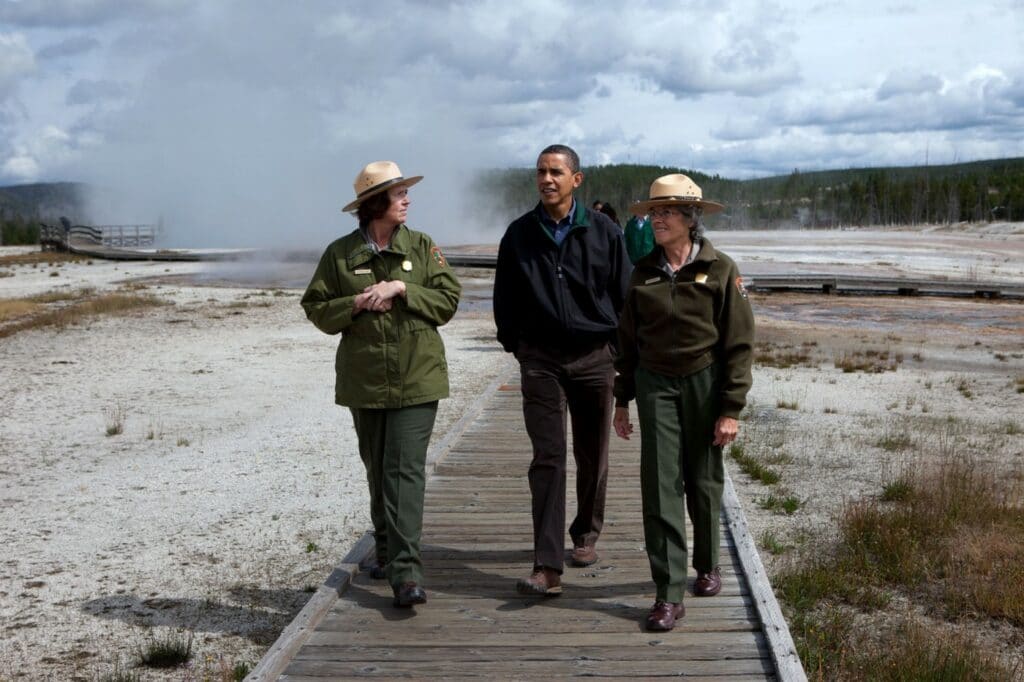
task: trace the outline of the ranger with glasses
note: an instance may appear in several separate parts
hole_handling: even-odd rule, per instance
[[[613,425],[618,436],[628,439],[633,430],[627,403],[636,398],[641,434],[641,480],[645,543],[656,588],[656,602],[645,619],[649,630],[671,630],[684,613],[683,594],[687,586],[687,549],[684,510],[693,524],[694,545],[691,559],[697,574],[693,587],[695,596],[714,596],[722,589],[719,565],[719,518],[724,478],[722,448],[737,438],[738,417],[752,383],[751,364],[755,322],[738,267],[703,236],[702,214],[720,211],[723,205],[703,199],[700,187],[684,174],[672,174],[658,178],[651,186],[649,200],[633,205],[634,214],[650,213],[655,243],[653,250],[635,264],[620,321]]]

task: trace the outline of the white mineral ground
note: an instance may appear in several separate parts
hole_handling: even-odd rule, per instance
[[[190,671],[146,671],[146,679],[203,679],[240,662],[255,663],[369,524],[364,477],[347,411],[333,404],[335,338],[319,333],[305,318],[297,302],[311,263],[283,266],[274,288],[224,283],[272,270],[262,264],[90,262],[54,266],[0,265],[0,298],[15,298],[60,289],[116,290],[130,281],[174,305],[144,309],[125,316],[101,316],[62,330],[30,329],[0,340],[0,633],[0,679],[95,679],[131,662],[156,633],[193,632],[196,655]],[[756,368],[749,417],[741,428],[751,447],[772,442],[789,456],[777,465],[784,487],[768,488],[731,469],[754,537],[768,530],[783,544],[796,544],[807,532],[830,528],[843,502],[873,495],[903,467],[920,465],[921,450],[892,453],[876,446],[881,434],[956,419],[964,433],[983,435],[985,446],[972,453],[978,463],[1004,468],[1020,477],[1024,455],[1023,416],[1015,383],[1024,373],[1024,306],[1020,301],[753,294],[760,339],[792,348],[807,342],[816,367]],[[1016,224],[943,231],[713,232],[710,239],[749,272],[837,272],[1024,283],[1024,226]],[[465,270],[464,306],[444,331],[453,395],[440,406],[436,436],[453,424],[492,379],[515,368],[496,344],[488,301],[490,273]],[[833,359],[859,348],[903,354],[896,372],[843,374]],[[1003,652],[1021,654],[1021,633],[986,623],[986,638]],[[764,511],[757,502],[783,490],[804,502],[791,517]],[[108,438],[105,427],[117,412],[123,415],[124,433]],[[909,434],[916,440],[940,437],[933,428]],[[770,573],[781,559],[764,554]]]

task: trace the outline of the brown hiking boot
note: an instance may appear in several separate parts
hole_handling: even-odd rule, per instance
[[[585,546],[581,545],[573,548],[571,555],[571,564],[578,567],[582,567],[591,565],[597,562],[599,558],[594,545]]]
[[[716,567],[710,572],[699,572],[693,587],[693,592],[695,596],[704,597],[716,596],[721,591],[721,582],[720,569]]]
[[[546,567],[540,567],[535,569],[531,575],[527,578],[518,580],[516,586],[517,592],[526,595],[557,596],[562,593],[562,589],[560,579],[560,575],[553,569]]]

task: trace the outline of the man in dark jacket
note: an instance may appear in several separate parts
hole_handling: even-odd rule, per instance
[[[540,197],[539,205],[510,224],[500,243],[493,298],[498,341],[520,362],[524,420],[534,451],[529,471],[534,531],[534,567],[530,576],[517,582],[517,590],[523,594],[560,595],[564,553],[566,490],[566,406],[571,417],[574,455],[577,466],[577,515],[568,529],[573,542],[572,564],[583,567],[597,562],[596,542],[603,525],[614,376],[612,347],[631,269],[621,230],[606,216],[575,201],[573,192],[583,181],[578,155],[566,145],[551,145],[542,151],[536,163],[536,181]]]

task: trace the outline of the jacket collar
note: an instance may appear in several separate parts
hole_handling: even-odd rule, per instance
[[[575,210],[572,215],[572,219],[569,231],[571,232],[580,227],[586,227],[590,225],[590,218],[586,206],[581,202],[574,199]],[[545,209],[542,203],[538,202],[534,211],[534,217],[537,225],[549,239],[554,240],[541,218]]]
[[[692,267],[698,264],[702,264],[702,269],[706,269],[712,263],[718,259],[717,253],[711,243],[706,237],[701,240],[699,252],[693,262],[683,266],[683,268]],[[638,261],[636,265],[637,269],[642,268],[652,268],[664,273],[660,266],[663,250],[661,246],[656,244],[652,251]]]
[[[359,237],[358,241],[346,257],[346,262],[350,268],[355,268],[368,262],[377,254],[371,246],[366,243],[362,230],[356,230]],[[381,253],[394,253],[404,257],[409,253],[411,246],[411,233],[405,224],[401,224],[392,236],[391,245],[381,250]]]

